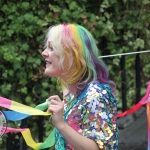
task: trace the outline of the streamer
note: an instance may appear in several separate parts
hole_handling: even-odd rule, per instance
[[[45,112],[41,111],[48,108],[48,99],[43,103],[39,105],[36,106],[36,108],[33,108],[8,99],[3,97],[0,97],[0,106],[14,111],[2,111],[8,120],[15,121],[24,119],[33,115],[35,115],[48,116],[52,114],[51,112]],[[53,128],[52,132],[50,134],[47,138],[43,143],[36,143],[33,139],[31,135],[31,133],[29,129],[27,128],[22,129],[18,129],[7,127],[6,132],[4,133],[15,132],[21,132],[22,135],[26,142],[26,144],[36,150],[44,149],[45,148],[52,147],[54,145],[55,141],[55,135],[54,137],[55,128]]]
[[[4,115],[6,116],[7,120],[15,121],[24,119],[33,115],[49,116],[53,113],[49,112],[42,111],[48,108],[48,103],[49,103],[48,99],[43,103],[39,105],[34,108],[18,103],[3,97],[0,97],[0,106],[8,109],[12,111],[3,111]],[[27,145],[33,148],[33,149],[38,150],[46,148],[51,147],[55,144],[55,137],[54,133],[55,131],[55,127],[50,134],[47,138],[43,143],[36,143],[32,138],[30,130],[27,128],[22,129],[18,129],[7,127],[6,132],[6,133],[13,132],[21,132],[21,133],[25,140]],[[150,81],[149,83],[146,92],[145,96],[134,106],[128,110],[124,112],[118,114],[113,118],[116,119],[132,113],[136,111],[141,107],[146,104],[147,108],[147,112],[148,128],[148,150],[150,150]]]

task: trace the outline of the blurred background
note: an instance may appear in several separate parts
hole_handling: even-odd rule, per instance
[[[49,96],[57,94],[61,96],[60,88],[55,78],[49,78],[44,75],[45,64],[41,54],[43,50],[45,35],[48,28],[53,25],[61,23],[76,23],[81,25],[88,29],[93,35],[95,39],[102,56],[109,55],[144,51],[150,49],[150,0],[74,0],[5,0],[0,0],[0,95],[7,98],[32,107],[44,102]],[[150,78],[150,52],[137,54],[103,58],[109,69],[110,75],[110,79],[116,82],[118,107],[118,113],[126,110],[138,102],[145,94],[146,88]],[[14,122],[9,121],[7,126],[19,128],[26,127],[31,128],[32,135],[35,141],[42,142],[49,134],[52,128],[47,117],[42,117],[34,116],[22,121]],[[11,134],[4,135],[0,142],[0,150],[31,150],[26,144],[20,133],[15,134]],[[131,122],[135,123],[133,117]],[[130,122],[125,128],[131,125]],[[136,141],[139,143],[144,143],[141,141]],[[123,148],[118,149],[123,150]]]

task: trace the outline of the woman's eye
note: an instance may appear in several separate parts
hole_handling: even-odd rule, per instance
[[[51,46],[50,49],[52,52],[54,50]]]
[[[50,51],[51,51],[55,50],[53,48],[49,46],[48,49],[50,49]]]
[[[51,51],[53,51],[54,50],[51,44],[50,43],[49,41],[47,44],[47,48]]]

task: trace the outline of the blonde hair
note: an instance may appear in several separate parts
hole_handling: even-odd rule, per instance
[[[92,81],[96,80],[100,82],[107,83],[115,87],[115,85],[113,81],[108,80],[108,71],[106,66],[103,61],[98,57],[100,56],[99,51],[96,45],[95,41],[90,32],[83,27],[79,25],[73,24],[58,24],[60,25],[53,26],[48,29],[47,36],[46,36],[50,41],[53,48],[56,53],[60,58],[60,62],[59,63],[62,68],[66,71],[65,75],[67,76],[67,80],[63,81],[62,79],[59,79],[62,85],[66,86],[67,88],[67,85],[76,85],[76,87],[79,91],[83,89],[90,81]]]

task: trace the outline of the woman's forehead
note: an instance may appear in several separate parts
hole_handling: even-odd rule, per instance
[[[50,37],[49,36],[47,40],[47,44],[53,45],[52,44],[52,38]]]

